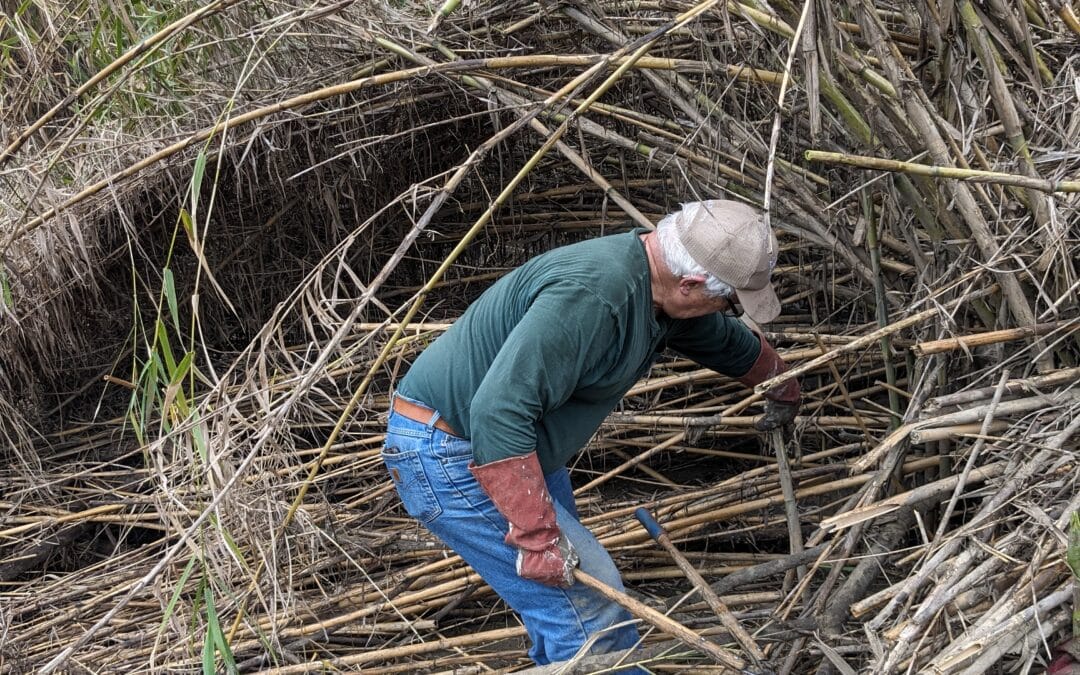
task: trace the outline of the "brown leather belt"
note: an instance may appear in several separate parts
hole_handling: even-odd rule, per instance
[[[429,424],[436,411],[430,408],[412,402],[398,396],[393,397],[393,411],[411,420],[424,424]],[[455,430],[440,416],[434,423],[435,427],[451,435],[458,436]]]

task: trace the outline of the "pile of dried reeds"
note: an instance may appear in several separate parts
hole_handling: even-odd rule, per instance
[[[217,1],[121,14],[108,2],[75,16],[35,1],[0,19],[6,138],[0,153],[0,377],[5,466],[0,471],[0,672],[237,670],[297,673],[339,669],[482,672],[527,666],[522,628],[477,576],[403,514],[378,456],[391,383],[486,284],[527,256],[565,242],[655,222],[681,199],[730,196],[766,206],[783,245],[777,275],[786,313],[766,331],[802,380],[806,404],[791,434],[763,437],[751,428],[761,397],[677,358],[662,362],[632,390],[572,467],[581,511],[638,598],[745,661],[746,651],[632,516],[647,505],[751,635],[775,672],[1027,672],[1070,634],[1076,580],[1065,560],[1077,491],[1077,188],[1077,19],[1067,2],[796,3],[641,1],[426,6],[413,2],[309,4]],[[634,658],[660,673],[710,668],[704,653],[653,629]]]

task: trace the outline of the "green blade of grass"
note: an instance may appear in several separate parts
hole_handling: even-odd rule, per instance
[[[4,267],[0,264],[0,300],[5,306],[10,308],[14,306],[13,297],[8,279]]]
[[[155,327],[158,351],[164,359],[164,363],[166,368],[163,374],[167,376],[169,384],[172,382],[177,371],[177,363],[172,352],[165,325],[160,319],[157,319]]]
[[[207,644],[211,644],[210,653],[210,660],[211,672],[214,672],[214,649],[221,655],[227,673],[236,673],[237,669],[233,655],[225,639],[215,607],[212,588],[208,584],[204,590],[204,596],[206,608],[208,629],[207,634]],[[204,672],[206,665],[206,653],[204,649]]]
[[[191,433],[192,441],[195,447],[197,455],[200,457],[203,465],[207,464],[209,455],[207,445],[206,438],[203,425],[199,422],[192,429]]]
[[[188,562],[178,581],[171,597],[165,609],[158,631],[158,638],[162,635],[168,622],[174,613],[177,604],[181,596],[185,585],[194,569],[196,558],[192,557]]]
[[[234,556],[235,560],[239,562],[246,572],[250,572],[250,568],[247,563],[238,546],[227,530],[219,528],[219,531],[226,544]]]
[[[208,632],[204,640],[202,654],[203,675],[215,675],[216,670],[215,665],[214,648],[211,637]]]
[[[1066,560],[1075,577],[1080,578],[1080,512],[1074,512],[1071,519]]]
[[[163,288],[173,324],[178,334],[181,333],[179,322],[178,305],[176,294],[174,276],[170,268],[163,269]]]
[[[186,418],[190,411],[187,397],[184,392],[184,381],[190,370],[193,362],[194,352],[186,352],[171,374],[169,382],[166,388],[166,394],[162,406],[162,413],[169,412],[171,407],[175,406],[178,417],[182,419]]]
[[[145,430],[151,418],[151,414],[157,394],[158,374],[160,360],[156,354],[152,354],[150,359],[142,370],[137,391],[137,405],[140,415],[138,428]]]
[[[205,150],[200,150],[196,158],[191,181],[191,213],[193,218],[198,209],[201,186],[205,173],[207,161],[207,156]]]

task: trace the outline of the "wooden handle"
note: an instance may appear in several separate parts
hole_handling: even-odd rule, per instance
[[[617,590],[579,569],[575,569],[574,574],[576,580],[593,589],[622,606],[635,616],[649,623],[661,631],[678,639],[688,646],[706,653],[719,663],[740,672],[745,670],[746,663],[730,651],[697,634],[669,617]]]
[[[749,654],[756,665],[760,665],[767,658],[751,635],[744,629],[728,608],[700,574],[677,548],[672,544],[666,531],[644,507],[635,510],[635,515],[649,533],[672,557],[677,565],[687,578],[698,590],[706,602],[718,617],[723,625]]]

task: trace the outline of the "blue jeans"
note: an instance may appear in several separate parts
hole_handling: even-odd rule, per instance
[[[406,511],[457,553],[521,616],[533,645],[528,654],[539,665],[571,659],[586,642],[593,638],[592,654],[632,648],[638,640],[638,632],[628,611],[578,582],[568,589],[555,588],[519,577],[515,569],[517,551],[503,541],[509,526],[467,467],[473,458],[471,443],[434,427],[438,414],[425,424],[391,412],[383,457]],[[554,503],[558,525],[580,556],[579,568],[622,592],[623,587],[618,570],[604,548],[579,521],[567,471],[564,467],[544,477]]]

